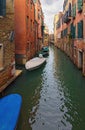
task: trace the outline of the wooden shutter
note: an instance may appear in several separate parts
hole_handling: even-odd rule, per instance
[[[78,26],[78,38],[83,38],[83,21],[82,20],[77,24]]]
[[[76,14],[76,3],[72,8],[72,17],[75,18]]]
[[[83,2],[83,0],[78,0],[78,11],[82,10]]]
[[[71,33],[72,38],[75,38],[75,34],[76,28],[77,27],[73,26],[73,22],[70,27]]]
[[[71,3],[69,3],[68,15],[70,18],[71,16]]]
[[[73,38],[75,38],[75,26],[73,26]]]

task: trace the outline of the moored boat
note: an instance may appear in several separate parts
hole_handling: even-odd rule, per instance
[[[20,95],[18,94],[11,94],[9,95],[8,95],[4,97],[0,98],[0,130],[15,130],[19,116],[22,102],[22,99]]]
[[[47,46],[43,47],[42,46],[42,50],[45,52],[48,52],[49,51],[49,47]]]
[[[49,56],[49,49],[47,45],[46,47],[42,47],[42,49],[38,52],[38,56],[40,54],[42,54],[43,57],[45,57]]]
[[[27,70],[33,70],[39,68],[42,64],[46,62],[46,58],[42,57],[36,57],[26,62],[25,67]]]

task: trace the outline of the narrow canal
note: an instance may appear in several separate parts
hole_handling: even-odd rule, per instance
[[[17,127],[17,130],[85,130],[85,78],[82,76],[81,71],[78,70],[65,54],[56,48],[52,46],[50,48],[50,53],[48,58],[47,59],[47,63],[37,70],[30,72],[26,71],[23,67],[23,72],[21,76],[16,79],[5,91],[5,95],[9,94],[10,93],[18,93],[22,95],[22,107]]]

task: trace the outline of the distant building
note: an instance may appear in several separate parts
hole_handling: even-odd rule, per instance
[[[42,25],[43,21],[42,23],[43,18],[43,14],[40,0],[38,0],[38,44],[39,46],[38,50],[40,50],[42,45],[42,38],[43,40],[42,33]]]
[[[61,37],[62,25],[62,18],[63,14],[64,13],[60,12],[54,16],[54,43],[56,47],[57,45],[60,41]]]
[[[55,45],[54,40],[54,34],[52,33],[50,34],[49,35],[49,41],[50,43]]]
[[[46,24],[44,24],[44,39],[43,46],[48,46],[49,42],[49,30]]]
[[[12,80],[15,76],[15,51],[14,36],[14,9],[13,0],[0,0],[0,92],[5,88],[5,84],[7,84],[9,80]]]
[[[41,5],[40,0],[32,0],[34,1],[35,9],[35,40],[36,48],[36,52],[39,51],[43,43],[44,27],[44,17]]]
[[[59,17],[57,13],[54,17],[54,43],[56,46],[56,24],[59,18]]]

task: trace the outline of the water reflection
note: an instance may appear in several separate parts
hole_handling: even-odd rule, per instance
[[[32,130],[53,130],[51,129],[56,130],[56,129],[58,130],[62,130],[66,129],[65,130],[69,128],[69,130],[71,130],[72,126],[69,122],[70,121],[66,121],[66,117],[67,118],[65,115],[67,111],[67,108],[64,101],[65,100],[64,93],[64,92],[61,86],[64,85],[64,81],[62,82],[61,83],[61,79],[58,74],[56,75],[56,71],[58,73],[57,68],[58,70],[58,66],[56,62],[57,62],[57,58],[56,56],[58,55],[54,55],[54,53],[53,48],[50,48],[50,54],[48,60],[47,58],[47,63],[43,72],[42,77],[42,90],[40,92],[40,97],[37,109],[35,112],[36,113],[34,117],[35,119],[35,121],[32,125],[31,123]]]
[[[31,130],[30,124],[29,121],[30,114],[32,117],[31,111],[35,108],[33,108],[37,103],[38,105],[38,100],[40,97],[40,96],[39,92],[42,86],[41,87],[42,77],[43,70],[45,66],[45,64],[39,69],[37,70],[39,71],[31,71],[33,72],[26,71],[24,67],[22,68],[23,70],[23,72],[21,76],[19,77],[9,86],[8,87],[5,91],[5,93],[4,91],[5,95],[6,95],[10,93],[18,93],[22,96],[22,100],[23,100],[21,112],[18,123],[17,128],[17,130]]]
[[[23,68],[23,73],[17,80],[13,82],[7,90],[6,88],[5,94],[11,93],[15,93],[16,92],[21,94],[23,99],[22,109],[21,112],[17,128],[17,130],[68,130],[84,130],[85,128],[85,101],[84,103],[85,97],[85,78],[83,77],[82,76],[81,71],[78,70],[64,53],[52,46],[50,48],[50,53],[46,64],[36,71],[29,72],[27,71]]]

